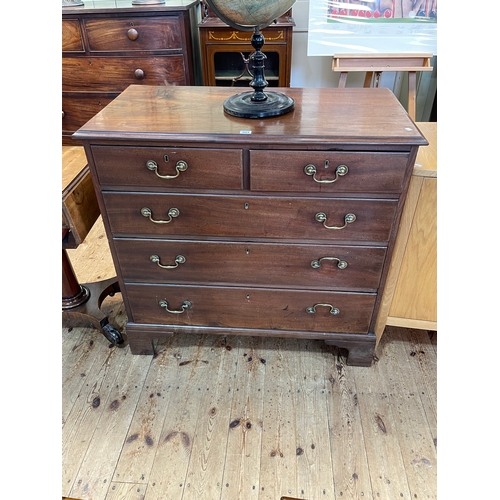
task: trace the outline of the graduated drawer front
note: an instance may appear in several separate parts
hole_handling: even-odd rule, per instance
[[[163,283],[183,282],[225,284],[235,283],[262,286],[325,289],[349,289],[361,291],[375,291],[378,287],[386,250],[384,247],[363,247],[349,246],[255,243],[205,242],[178,240],[168,241],[151,239],[147,240],[115,239],[114,243],[124,281]]]
[[[130,84],[159,85],[186,85],[186,79],[184,61],[183,56],[131,57],[91,57],[87,58],[69,57],[62,58],[62,71],[63,75],[62,90],[69,91],[117,92],[125,90]]]
[[[242,151],[235,149],[181,149],[146,147],[115,147],[93,146],[92,151],[98,170],[99,179],[102,186],[113,185],[151,187],[169,187],[219,189],[242,189],[243,176],[242,169]],[[182,171],[182,163],[177,162],[184,162],[187,168]],[[176,178],[160,178],[158,175],[172,177]],[[157,166],[152,165],[147,166],[152,160]]]
[[[85,24],[90,51],[121,51],[144,50],[182,50],[181,22],[178,16],[166,16],[157,18],[152,17],[92,20],[86,21]]]
[[[376,294],[366,293],[348,293],[236,287],[155,285],[144,285],[126,284],[126,290],[130,302],[133,321],[138,323],[200,326],[286,330],[303,330],[321,332],[367,333],[374,305]],[[183,311],[182,304],[186,301],[190,302],[191,307]],[[316,312],[312,314],[307,312],[307,308],[316,306]],[[338,315],[330,314],[330,307],[338,309]],[[160,301],[166,301],[169,311],[160,305]]]
[[[104,192],[103,196],[113,234],[166,235],[189,235],[304,239],[349,240],[372,242],[388,242],[398,200],[372,200],[331,198],[277,197],[194,195]],[[328,229],[314,218],[318,212],[326,213],[328,225],[344,229]],[[346,215],[351,213],[356,216],[356,220],[349,224],[344,223]],[[177,209],[179,215],[172,217],[172,209]]]
[[[259,191],[278,191],[341,193],[347,192],[358,193],[368,192],[373,193],[401,193],[408,156],[406,153],[360,153],[319,151],[250,151],[250,185],[252,190]],[[308,170],[312,175],[306,174],[305,169],[308,165]],[[316,181],[335,181],[327,183]]]
[[[83,52],[84,50],[82,37],[78,20],[62,20],[62,51],[65,52]]]
[[[99,112],[119,94],[102,94],[94,93],[64,94],[62,96],[62,110],[64,114],[62,120],[62,130],[67,131],[74,132],[88,121]]]

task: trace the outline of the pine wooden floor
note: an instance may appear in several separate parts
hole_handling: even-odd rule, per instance
[[[62,496],[85,500],[168,500],[173,499],[276,500],[286,497],[309,500],[343,499],[433,499],[437,498],[436,336],[426,331],[388,328],[376,352],[378,359],[371,368],[347,367],[343,353],[319,341],[211,336],[173,337],[159,346],[157,356],[132,356],[128,348],[109,348],[106,339],[93,328],[62,329]],[[115,274],[101,220],[81,246],[68,252],[80,282],[105,279]],[[120,294],[106,300],[104,306],[112,323],[122,330],[126,320]]]

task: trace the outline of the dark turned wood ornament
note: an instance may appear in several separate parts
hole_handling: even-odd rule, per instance
[[[261,118],[279,116],[290,112],[294,107],[294,100],[286,95],[278,92],[263,92],[268,85],[264,73],[266,56],[261,50],[265,42],[265,38],[257,26],[251,38],[251,43],[255,51],[250,57],[253,69],[253,78],[249,85],[255,90],[234,95],[224,101],[223,107],[225,112],[233,116],[245,118]]]

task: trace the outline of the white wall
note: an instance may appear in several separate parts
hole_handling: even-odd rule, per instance
[[[307,56],[307,45],[309,13],[309,0],[297,0],[292,9],[293,18],[296,24],[293,33],[292,62],[291,73],[291,87],[337,87],[340,74],[332,72],[332,57],[326,56]],[[433,72],[421,72],[418,78],[417,107],[417,121],[428,121],[437,85],[437,60],[435,56],[432,60]],[[391,89],[400,100],[406,108],[407,95],[406,78],[404,74],[393,72],[383,72],[380,81],[380,86]],[[365,73],[350,73],[347,82],[347,87],[363,87]]]

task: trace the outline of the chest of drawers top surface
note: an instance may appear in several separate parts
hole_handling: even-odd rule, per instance
[[[196,141],[222,142],[229,140],[234,144],[244,144],[273,143],[276,139],[289,145],[308,143],[329,143],[386,145],[427,145],[425,139],[392,93],[387,88],[365,89],[360,88],[338,89],[323,88],[315,89],[285,88],[281,90],[295,100],[295,109],[282,117],[261,119],[245,119],[227,115],[223,110],[223,101],[235,93],[235,89],[207,87],[159,87],[130,85],[120,96],[77,131],[73,138],[82,139],[139,139],[155,141],[182,139]]]

